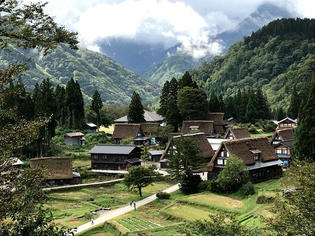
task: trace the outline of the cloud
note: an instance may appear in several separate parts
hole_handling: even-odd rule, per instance
[[[100,43],[112,38],[120,37],[148,43],[162,43],[166,49],[179,43],[181,43],[180,51],[188,53],[196,57],[201,57],[207,54],[218,54],[221,50],[220,42],[212,40],[216,34],[233,28],[242,20],[255,10],[258,6],[267,0],[219,0],[215,1],[203,0],[87,0],[48,0],[47,11],[50,15],[55,16],[55,20],[60,24],[64,25],[69,29],[77,31],[82,45],[98,52]],[[268,2],[284,7],[297,14],[304,17],[314,17],[315,0],[269,0]],[[29,2],[33,0],[24,0]]]

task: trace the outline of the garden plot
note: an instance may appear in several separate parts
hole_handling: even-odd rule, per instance
[[[134,216],[128,216],[130,217],[126,217],[116,220],[116,222],[131,232],[138,231],[150,230],[158,227],[162,227],[161,225],[145,219],[136,217]]]

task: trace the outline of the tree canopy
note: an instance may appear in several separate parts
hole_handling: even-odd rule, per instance
[[[142,105],[140,96],[138,93],[134,92],[132,96],[128,111],[128,115],[127,116],[129,122],[132,123],[140,123],[145,121],[144,116],[144,110],[143,105]]]

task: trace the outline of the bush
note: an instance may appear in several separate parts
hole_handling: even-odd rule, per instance
[[[264,195],[260,195],[262,196],[258,196],[256,200],[257,205],[258,204],[261,204],[270,203],[274,201],[274,198],[270,196],[268,197]]]
[[[199,191],[208,191],[206,190],[210,191],[211,187],[211,181],[203,181],[199,184],[198,189],[199,187]]]
[[[252,125],[248,128],[248,132],[252,134],[258,134],[259,133],[255,126],[253,125]]]
[[[252,182],[248,182],[242,186],[240,190],[243,195],[246,196],[253,195],[255,193],[254,184],[253,186]]]
[[[158,192],[156,195],[158,199],[170,199],[170,194],[165,192]]]
[[[276,127],[276,124],[272,123],[274,122],[269,122],[271,123],[267,123],[263,128],[263,131],[266,132],[271,132],[275,131]]]
[[[190,194],[197,193],[199,190],[199,185],[202,181],[199,175],[194,175],[190,173],[185,175],[180,183],[182,192],[186,194]]]
[[[210,181],[209,191],[212,192],[217,193],[215,192],[220,192],[220,188],[219,183],[213,180],[214,181]]]

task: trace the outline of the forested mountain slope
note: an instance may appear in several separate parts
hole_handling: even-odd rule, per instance
[[[250,88],[262,88],[266,95],[272,108],[279,107],[287,108],[290,100],[290,94],[295,84],[298,90],[305,82],[309,81],[314,77],[315,59],[315,19],[280,19],[270,23],[243,40],[234,44],[224,56],[217,57],[209,63],[204,63],[197,69],[192,71],[193,77],[203,85],[208,95],[210,94],[211,90],[229,96],[235,94],[239,89]]]
[[[14,62],[23,62],[27,61],[27,65],[30,69],[23,74],[22,79],[28,90],[32,90],[36,82],[40,82],[43,78],[50,78],[53,84],[58,84],[65,85],[71,77],[79,82],[86,102],[91,98],[95,90],[98,90],[104,102],[114,104],[128,104],[133,91],[138,92],[142,98],[143,101],[150,104],[160,92],[158,86],[154,85],[118,64],[108,57],[102,54],[85,49],[74,50],[62,45],[46,56],[42,56],[37,50],[30,50],[27,51],[22,49],[10,48],[10,52],[0,50],[0,69],[5,67]]]

